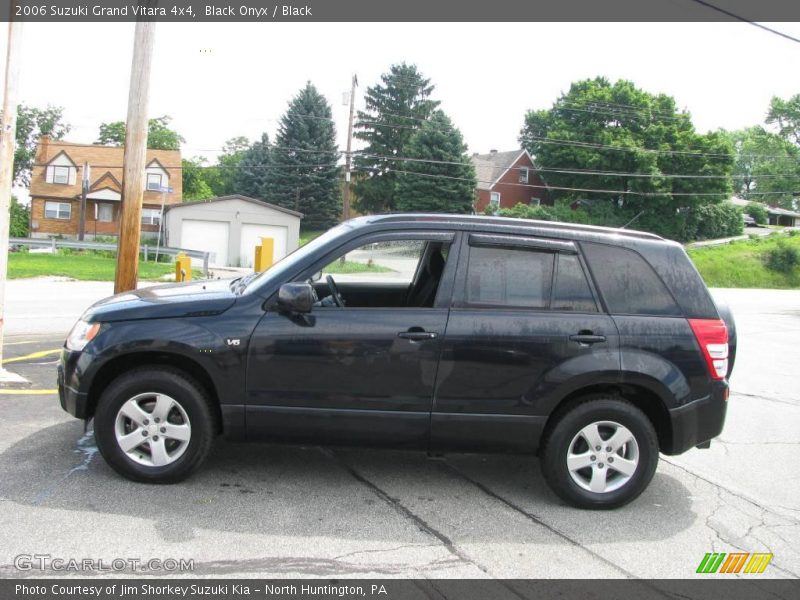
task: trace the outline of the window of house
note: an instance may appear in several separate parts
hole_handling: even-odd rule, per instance
[[[64,203],[52,201],[45,201],[45,218],[52,219],[64,219],[69,220],[71,217],[71,203]]]
[[[541,199],[537,197],[531,197],[530,200],[530,205],[533,206],[539,206],[541,203]]]
[[[162,175],[159,173],[147,173],[147,185],[146,187],[148,191],[161,191],[162,183]]]
[[[466,303],[472,305],[484,305],[535,308],[547,308],[549,304],[555,253],[533,249],[472,246],[469,253],[466,287]]]
[[[500,203],[501,194],[498,192],[491,192],[490,197],[490,205],[497,207],[499,207]]]
[[[551,307],[552,311],[597,312],[597,307],[587,279],[577,255],[567,254],[558,254],[557,269],[555,285]]]
[[[114,210],[113,205],[109,204],[98,204],[97,220],[100,222],[112,222],[113,218]]]
[[[521,168],[519,171],[519,183],[522,183],[527,184],[529,179],[529,169],[527,168]]]
[[[69,184],[70,172],[70,168],[67,166],[53,166],[53,183],[58,184]]]
[[[161,218],[161,211],[158,209],[143,208],[141,216],[142,224],[145,225],[159,225]]]

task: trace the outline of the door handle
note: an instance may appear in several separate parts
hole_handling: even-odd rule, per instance
[[[606,336],[602,335],[597,335],[590,333],[581,333],[569,336],[569,339],[582,345],[589,345],[606,341]]]
[[[438,334],[434,332],[427,332],[419,328],[411,328],[407,331],[404,331],[397,334],[399,338],[406,339],[413,341],[418,341],[429,340],[437,338]]]

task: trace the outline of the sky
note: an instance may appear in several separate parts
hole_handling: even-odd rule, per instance
[[[310,80],[331,102],[341,149],[345,146],[348,107],[342,101],[353,73],[359,80],[355,107],[360,108],[364,88],[374,84],[393,62],[415,63],[436,87],[434,96],[463,133],[470,152],[515,149],[526,110],[547,108],[577,80],[603,75],[611,80],[628,79],[647,92],[672,94],[679,106],[691,112],[697,130],[734,129],[763,123],[771,96],[800,94],[796,65],[800,60],[800,45],[745,23],[295,23],[157,24],[148,113],[152,117],[170,115],[173,127],[185,138],[183,157],[206,156],[213,160],[227,139],[242,135],[254,140],[265,131],[274,139],[277,123],[292,96]],[[72,125],[67,141],[90,143],[96,140],[99,123],[125,119],[134,23],[86,24],[28,23],[24,29],[20,100],[31,106],[64,106],[66,121]],[[769,25],[800,38],[800,22]],[[5,61],[5,28],[0,35],[0,59]]]

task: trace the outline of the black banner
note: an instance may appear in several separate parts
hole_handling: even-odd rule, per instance
[[[44,579],[0,580],[0,598],[36,600],[105,600],[115,598],[130,600],[145,598],[156,600],[169,600],[202,598],[206,600],[248,600],[268,598],[274,600],[424,600],[438,599],[469,600],[537,600],[578,598],[588,600],[643,600],[673,598],[744,600],[758,600],[762,598],[800,598],[800,580],[772,580],[755,577],[744,579],[724,579],[712,576],[706,579],[682,580],[377,580],[362,579],[342,580],[205,580],[176,578],[171,580],[90,579]]]
[[[14,19],[31,22],[104,22],[141,20],[172,22],[499,22],[618,22],[800,21],[800,2],[791,0],[625,0],[405,0],[401,2],[378,0],[208,0],[0,0],[0,20]]]

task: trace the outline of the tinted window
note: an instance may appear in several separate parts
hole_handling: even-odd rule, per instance
[[[596,312],[597,308],[587,280],[577,256],[569,254],[559,254],[555,286],[551,308],[560,311]]]
[[[468,304],[509,306],[539,308],[546,308],[549,303],[554,258],[554,254],[535,250],[472,246],[470,250],[466,286],[466,300]]]
[[[680,311],[665,286],[645,260],[638,254],[628,249],[592,243],[583,243],[582,247],[597,284],[610,312],[620,314],[679,315]]]

